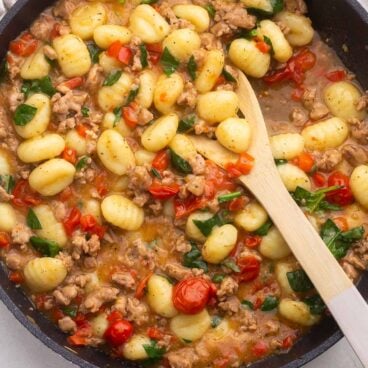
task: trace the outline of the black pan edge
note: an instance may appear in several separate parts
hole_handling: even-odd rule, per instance
[[[367,90],[368,88],[368,75],[365,63],[368,59],[368,15],[360,4],[355,0],[307,0],[311,16],[315,27],[348,67],[356,73],[358,79]],[[0,299],[23,326],[48,347],[72,363],[83,368],[106,368],[134,368],[140,366],[136,363],[116,361],[91,348],[75,349],[76,353],[64,346],[66,336],[42,315],[33,309],[31,304],[21,289],[17,288],[8,280],[6,271],[0,265]],[[342,334],[332,318],[327,318],[299,341],[289,353],[268,358],[252,365],[252,368],[298,368],[312,360],[327,350],[342,338]],[[5,56],[9,42],[17,36],[22,30],[26,29],[43,9],[52,4],[55,0],[19,0],[3,19],[0,23],[0,60]],[[358,286],[364,298],[368,301],[368,275],[366,272]],[[341,49],[343,44],[347,45],[350,52],[346,53]]]

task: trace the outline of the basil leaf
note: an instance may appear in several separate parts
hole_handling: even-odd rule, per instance
[[[142,67],[143,68],[144,68],[148,67],[149,63],[148,62],[148,54],[146,46],[143,44],[142,43],[139,47],[140,51],[140,60]]]
[[[251,40],[258,36],[258,32],[257,28],[253,28],[255,29],[244,31],[246,30],[243,30],[240,32],[238,37],[241,38],[247,38],[245,39]]]
[[[216,13],[216,11],[213,5],[212,4],[208,4],[204,6],[204,7],[207,11],[209,14],[211,18],[214,18]]]
[[[37,108],[26,104],[20,104],[15,111],[14,118],[15,124],[18,126],[24,126],[26,125],[33,119],[37,112]]]
[[[192,173],[192,168],[189,163],[178,155],[171,149],[170,150],[171,162],[173,167],[179,171],[185,174],[189,174]]]
[[[181,133],[185,133],[193,129],[193,128],[195,124],[195,116],[193,115],[182,119],[179,121],[178,132]]]
[[[218,202],[221,203],[227,202],[240,197],[242,193],[238,191],[239,192],[233,192],[228,194],[222,195],[218,197]]]
[[[41,92],[46,94],[50,96],[51,97],[56,93],[56,89],[53,87],[51,79],[49,76],[47,76],[43,78],[38,80],[29,81],[25,81],[23,84],[21,88],[21,92],[25,94],[26,99],[30,94]]]
[[[212,316],[211,321],[211,327],[214,328],[215,328],[220,325],[220,324],[222,320],[223,319],[219,316],[215,315],[216,316]]]
[[[315,296],[311,296],[304,299],[303,302],[307,304],[309,307],[311,314],[315,315],[319,315],[323,314],[326,309],[326,306],[324,302],[320,296],[318,295],[313,295]]]
[[[264,42],[268,45],[270,46],[270,54],[273,55],[275,54],[272,42],[270,38],[266,36],[262,37],[264,38]]]
[[[224,68],[222,72],[222,74],[227,81],[236,83],[237,81],[231,73],[229,72]]]
[[[268,233],[273,224],[271,220],[269,219],[268,218],[267,222],[254,232],[255,235],[264,236],[266,236]]]
[[[222,264],[222,265],[236,273],[240,273],[241,270],[240,269],[237,265],[233,259],[226,259]]]
[[[312,283],[307,275],[304,270],[300,269],[295,271],[289,272],[286,273],[289,284],[293,291],[298,292],[305,292],[309,290],[314,289],[314,287]]]
[[[7,59],[3,59],[0,65],[0,83],[4,81],[8,73],[8,64],[6,60]]]
[[[85,117],[89,117],[89,115],[90,109],[88,107],[84,106],[81,108],[81,110],[82,116]]]
[[[241,305],[245,307],[250,310],[254,310],[255,309],[253,303],[251,301],[247,300],[243,300],[241,303]]]
[[[196,244],[192,242],[191,244],[192,246],[191,251],[185,254],[183,258],[183,264],[185,267],[192,268],[196,268],[204,270],[204,272],[208,273],[208,266],[206,262],[202,260],[202,255]]]
[[[122,116],[122,107],[116,107],[113,111],[113,112],[115,116],[114,122],[113,123],[113,127],[115,127],[117,123],[121,120]]]
[[[223,275],[217,274],[212,277],[212,281],[216,283],[220,283],[224,280],[225,276]]]
[[[91,58],[92,63],[95,64],[99,62],[99,57],[102,51],[95,43],[91,42],[90,42],[86,44]]]
[[[134,101],[137,96],[139,92],[139,87],[136,88],[131,90],[127,98],[126,105],[128,105],[132,102]]]
[[[255,15],[260,18],[269,18],[282,11],[284,7],[284,5],[283,0],[271,0],[272,10],[273,11],[267,11],[262,9],[256,8],[247,8],[247,11],[251,14]]]
[[[277,13],[281,12],[284,8],[284,4],[283,0],[271,0],[271,2],[273,9],[273,14],[275,15]]]
[[[157,362],[162,359],[164,354],[165,354],[166,350],[164,347],[159,347],[156,341],[153,340],[152,339],[150,344],[144,344],[143,347],[147,354],[149,359],[149,362],[152,363]]]
[[[41,230],[42,228],[42,226],[37,216],[33,210],[34,209],[30,208],[27,215],[26,222],[27,222],[27,226],[33,230]]]
[[[261,307],[261,311],[262,311],[266,312],[271,311],[278,307],[279,303],[279,299],[277,297],[273,296],[267,296],[264,301]]]
[[[78,307],[76,306],[68,306],[63,308],[62,309],[63,313],[72,318],[75,318],[77,315],[78,311]]]
[[[13,190],[15,185],[15,181],[13,176],[6,174],[2,175],[0,175],[0,186],[4,188],[5,191],[9,194],[11,194]]]
[[[34,236],[30,237],[30,242],[33,247],[37,251],[43,255],[43,256],[54,257],[61,251],[61,249],[57,243],[46,239]]]
[[[154,168],[150,168],[152,169],[150,171],[152,175],[161,180],[162,178],[162,177],[158,170]]]
[[[77,172],[78,171],[79,171],[86,167],[88,164],[88,162],[89,156],[84,156],[76,163],[75,167]]]
[[[225,216],[219,212],[211,218],[207,220],[202,221],[200,220],[193,220],[193,222],[196,226],[201,232],[206,237],[210,235],[212,231],[215,226],[221,226],[230,222]]]
[[[169,76],[175,72],[179,66],[180,62],[172,55],[167,47],[165,47],[160,60],[163,67],[163,69],[166,75]]]
[[[320,235],[327,246],[336,259],[340,259],[346,256],[347,252],[353,243],[363,238],[364,232],[364,227],[362,226],[354,228],[346,232],[342,232],[334,222],[329,218],[324,224],[321,229]]]
[[[288,161],[284,159],[276,159],[274,160],[276,165],[277,166],[283,165],[288,163]]]
[[[103,83],[103,86],[111,86],[115,84],[120,78],[122,74],[122,71],[118,70],[120,71],[115,71],[109,74]]]
[[[193,81],[196,79],[197,69],[198,68],[197,65],[196,61],[193,55],[192,55],[189,60],[187,66],[188,73]]]

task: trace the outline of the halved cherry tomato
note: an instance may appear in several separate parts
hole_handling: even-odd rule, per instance
[[[120,50],[123,46],[123,45],[120,41],[116,41],[112,43],[107,50],[107,55],[109,56],[117,59],[119,55]]]
[[[282,343],[282,347],[283,349],[287,349],[291,348],[294,342],[294,340],[292,336],[288,336],[284,338]]]
[[[68,235],[70,236],[76,229],[79,226],[81,217],[81,213],[79,209],[75,207],[73,207],[68,216],[63,222],[64,227],[67,234]]]
[[[106,195],[108,191],[107,185],[106,180],[107,182],[107,176],[105,172],[101,172],[101,173],[97,175],[94,181],[94,184],[99,195],[102,197]]]
[[[19,56],[25,57],[29,56],[34,53],[37,48],[38,44],[38,42],[29,32],[25,33],[17,39],[11,42],[9,47],[11,52]]]
[[[257,43],[256,41],[256,46],[261,52],[266,54],[267,53],[270,51],[271,47],[266,42],[262,41],[258,41]]]
[[[75,77],[73,78],[63,82],[58,85],[58,88],[67,88],[71,90],[75,89],[79,87],[83,84],[84,80],[82,77]]]
[[[207,202],[204,198],[200,197],[197,197],[193,195],[190,195],[189,197],[183,200],[178,198],[174,198],[174,205],[175,215],[177,219],[179,219],[187,216],[198,209],[202,208],[206,203]]]
[[[188,314],[194,314],[198,313],[203,310],[208,303],[211,297],[215,295],[215,290],[213,286],[210,282],[205,279],[201,277],[192,277],[183,280],[176,284],[173,291],[173,302],[176,309],[183,313]]]
[[[133,53],[131,49],[129,47],[125,47],[125,46],[121,48],[118,55],[118,60],[123,63],[123,64],[128,65],[131,63],[133,57]]]
[[[163,150],[159,152],[158,152],[152,162],[152,167],[160,171],[163,171],[167,169],[169,165],[170,159],[170,157],[167,151],[168,150]]]
[[[158,328],[154,327],[149,327],[147,331],[147,336],[154,340],[161,340],[164,336],[164,335]]]
[[[24,282],[24,278],[21,272],[17,271],[10,271],[8,277],[11,282],[18,284],[20,284]]]
[[[239,211],[243,209],[247,203],[248,202],[246,197],[245,196],[241,196],[241,197],[234,199],[233,200],[229,202],[228,207],[229,210],[232,211]]]
[[[347,75],[345,70],[334,70],[336,71],[332,71],[325,74],[325,77],[332,82],[338,82],[346,79]]]
[[[153,273],[154,272],[150,272],[147,276],[142,279],[138,285],[135,294],[135,298],[140,299],[143,297],[145,289],[149,280]]]
[[[262,237],[257,235],[252,235],[248,234],[250,235],[246,235],[244,241],[245,246],[252,249],[257,248],[260,244],[262,240]]]
[[[12,201],[15,206],[22,207],[27,207],[32,206],[39,205],[42,201],[37,194],[32,191],[27,180],[22,179],[17,182],[17,183],[12,193],[13,197]]]
[[[8,248],[10,245],[10,239],[9,235],[5,232],[0,232],[0,248]]]
[[[73,165],[76,163],[77,159],[77,154],[76,150],[71,148],[65,147],[65,148],[62,154],[62,158],[67,161],[73,164]]]
[[[82,230],[91,234],[95,234],[96,235],[101,239],[104,235],[106,231],[106,228],[98,223],[94,216],[88,214],[83,216],[80,219],[80,225]]]
[[[302,170],[307,173],[308,173],[313,169],[314,165],[315,162],[313,157],[310,153],[304,152],[292,160],[292,163],[297,166]]]
[[[110,322],[108,323],[112,323],[118,320],[122,320],[123,318],[123,314],[120,312],[115,310],[113,311],[107,316],[107,320]]]
[[[88,338],[92,336],[92,331],[91,326],[88,321],[84,318],[85,319],[81,322],[80,322],[76,319],[73,320],[78,324],[78,328],[75,334],[71,336],[70,335],[67,339],[70,345],[77,346],[83,346],[87,345],[88,341]]]
[[[204,197],[208,199],[213,199],[219,190],[227,190],[231,191],[235,190],[236,186],[233,180],[229,177],[228,173],[213,162],[209,160],[206,161],[205,180],[205,192]]]
[[[164,185],[162,184],[156,180],[154,180],[150,187],[149,186],[148,191],[152,194],[153,198],[162,200],[167,199],[174,197],[177,193],[179,193],[180,188],[178,184],[174,183],[169,185]]]
[[[127,125],[132,128],[135,128],[138,122],[138,109],[136,104],[135,103],[131,103],[131,104],[127,106],[122,108],[122,112],[124,120]]]
[[[134,328],[133,330],[133,325],[129,322],[125,320],[118,320],[112,323],[111,323],[104,334],[104,338],[113,346],[117,346],[121,345],[129,340],[129,339],[133,334]]]
[[[349,227],[347,219],[344,217],[335,217],[337,218],[333,218],[334,223],[337,225],[340,230],[344,232],[349,230]]]
[[[82,124],[78,124],[76,127],[77,132],[80,136],[85,138],[87,135],[86,133],[88,129],[87,126],[86,126]]]
[[[238,277],[240,282],[249,282],[254,280],[259,276],[261,263],[258,259],[258,258],[252,255],[248,255],[238,259],[237,263],[240,269],[240,274]]]
[[[312,177],[313,181],[315,185],[315,186],[319,187],[323,187],[326,183],[326,181],[325,177],[322,173],[318,172],[317,172],[312,175]]]
[[[354,197],[350,187],[349,181],[349,177],[339,171],[335,171],[329,176],[328,181],[328,186],[340,186],[341,188],[331,192],[326,193],[326,198],[328,202],[339,205],[344,206],[348,205],[354,202]]]
[[[267,352],[268,351],[268,347],[267,343],[261,340],[256,343],[255,344],[252,348],[252,352],[256,357],[260,357],[264,356]]]
[[[253,167],[254,163],[254,159],[252,156],[245,152],[245,153],[240,154],[238,161],[235,163],[230,163],[226,165],[225,169],[227,170],[229,177],[234,178],[236,178],[242,175],[246,175],[249,174]]]
[[[147,44],[146,47],[149,52],[162,53],[163,50],[162,45],[161,43],[150,43],[152,44]]]

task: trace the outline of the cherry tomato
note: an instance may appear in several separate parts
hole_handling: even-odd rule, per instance
[[[253,167],[254,163],[254,158],[250,155],[246,153],[241,153],[238,160],[236,163],[230,163],[226,165],[226,169],[228,173],[229,177],[234,178],[240,177],[241,175],[245,175],[249,174]]]
[[[347,75],[345,70],[334,70],[336,71],[332,71],[325,74],[325,77],[332,82],[338,82],[346,79]]]
[[[155,157],[152,163],[152,167],[160,171],[163,171],[167,169],[169,165],[170,159],[170,157],[167,151],[168,150],[163,150],[159,152],[158,152]]]
[[[87,126],[86,126],[82,124],[78,124],[76,127],[77,132],[80,136],[85,138],[87,135],[87,130],[88,130]]]
[[[256,46],[261,52],[266,54],[267,53],[269,52],[271,48],[270,47],[266,42],[262,41],[258,41],[256,44]]]
[[[291,348],[294,342],[294,340],[292,336],[288,336],[284,338],[282,343],[282,347],[283,349],[287,349]]]
[[[149,280],[153,273],[151,271],[147,276],[142,279],[138,285],[135,294],[135,298],[140,299],[144,296],[145,289]]]
[[[107,320],[108,320],[110,324],[118,320],[122,320],[123,318],[123,316],[121,312],[115,310],[113,311],[108,315]]]
[[[185,279],[180,282],[174,287],[173,296],[173,302],[176,309],[183,313],[188,314],[194,314],[198,313],[203,310],[208,303],[210,299],[214,294],[213,287],[210,282],[200,277],[190,277],[192,278]]]
[[[84,80],[82,77],[74,77],[74,78],[67,80],[58,85],[58,88],[67,88],[71,90],[75,89],[79,87],[83,84]]]
[[[170,185],[163,185],[159,182],[155,180],[148,189],[148,190],[155,199],[159,199],[161,200],[168,199],[173,197],[178,193],[180,189],[179,185],[175,183]]]
[[[331,203],[339,205],[344,206],[348,205],[354,202],[354,198],[350,186],[349,181],[349,177],[338,171],[335,171],[329,176],[328,181],[328,186],[340,186],[341,188],[326,194],[326,199]]]
[[[74,192],[72,188],[69,186],[65,189],[60,193],[59,192],[58,198],[60,201],[65,202],[72,198],[74,196]]]
[[[146,47],[149,52],[162,53],[163,50],[162,45],[161,43],[154,43],[150,44],[147,44]]]
[[[243,209],[247,203],[248,202],[246,197],[245,196],[241,196],[241,197],[234,199],[233,200],[229,202],[228,207],[229,210],[232,211],[239,211]]]
[[[161,340],[164,336],[164,335],[158,328],[154,327],[149,327],[147,331],[147,336],[154,340]]]
[[[88,214],[83,216],[80,219],[80,225],[82,230],[91,234],[95,234],[96,235],[101,239],[104,235],[106,231],[106,228],[98,223],[94,216]]]
[[[4,232],[0,232],[0,248],[8,248],[10,245],[10,238],[8,234]]]
[[[25,57],[29,56],[35,52],[37,48],[38,44],[38,41],[29,33],[25,33],[17,39],[11,42],[10,45],[10,51],[15,54],[19,56]]]
[[[334,223],[337,225],[340,230],[344,232],[349,230],[349,227],[347,219],[344,217],[335,217],[337,218],[333,218]]]
[[[119,55],[120,50],[123,46],[123,45],[120,41],[116,41],[112,43],[107,50],[107,55],[109,56],[117,59]]]
[[[257,257],[251,255],[247,255],[238,259],[237,263],[241,271],[239,276],[238,277],[240,282],[249,282],[254,280],[259,276],[261,263],[257,258]]]
[[[77,154],[76,150],[71,148],[65,147],[65,148],[62,154],[62,158],[67,161],[73,164],[73,165],[76,163],[77,159]]]
[[[70,345],[75,346],[83,346],[87,345],[88,341],[88,337],[92,336],[91,326],[88,321],[87,322],[84,318],[83,323],[78,323],[78,319],[74,319],[78,326],[78,328],[75,334],[71,336],[70,335],[67,339]]]
[[[131,63],[133,57],[133,53],[131,49],[127,47],[122,47],[119,52],[118,56],[118,60],[123,63],[123,64],[128,65]]]
[[[106,180],[107,182],[107,176],[105,172],[101,172],[101,173],[97,175],[94,181],[94,184],[97,190],[98,194],[102,197],[106,195],[108,191],[107,185]]]
[[[137,108],[136,104],[132,103],[130,105],[122,108],[122,114],[125,122],[129,127],[134,128],[135,128],[138,122],[138,117]]]
[[[63,318],[64,318],[65,315],[64,314],[60,308],[56,307],[54,309],[53,307],[51,314],[52,312],[52,319],[56,322]]]
[[[18,284],[20,284],[24,282],[24,278],[21,272],[17,271],[10,271],[8,277],[11,282]]]
[[[319,187],[323,187],[326,183],[326,181],[325,177],[322,173],[318,172],[317,172],[312,175],[312,177],[313,181],[315,185],[315,186]]]
[[[314,165],[314,160],[313,156],[310,153],[304,152],[292,160],[292,163],[297,166],[302,170],[307,173],[308,173],[313,169]]]
[[[110,325],[107,329],[104,335],[104,337],[110,344],[114,346],[118,346],[121,345],[129,340],[129,339],[133,334],[133,325],[129,322],[125,320],[118,320],[114,322],[110,324]]]
[[[79,226],[81,217],[81,213],[79,209],[75,207],[73,207],[68,216],[63,222],[64,227],[67,234],[68,235],[70,236],[76,229]]]
[[[252,352],[256,357],[260,357],[264,356],[267,352],[268,351],[268,347],[267,343],[261,340],[256,343],[255,344],[252,348]]]
[[[223,190],[234,191],[236,187],[233,180],[231,180],[227,172],[211,161],[207,159],[206,164],[205,175],[205,190],[204,197],[207,199],[213,199],[218,191]]]
[[[27,207],[32,206],[39,205],[42,201],[37,194],[32,191],[27,180],[22,179],[17,182],[17,183],[12,193],[13,197],[12,201],[15,206],[22,207]]]
[[[247,235],[245,238],[244,242],[246,247],[253,249],[258,247],[260,244],[262,240],[262,237],[257,235]]]
[[[175,215],[177,219],[179,219],[190,215],[190,214],[198,209],[203,208],[204,205],[205,207],[206,202],[203,198],[194,196],[195,195],[192,195],[187,198],[183,200],[178,198],[174,198],[174,205]]]

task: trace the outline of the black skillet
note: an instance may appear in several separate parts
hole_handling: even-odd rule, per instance
[[[348,68],[357,74],[358,81],[368,90],[368,15],[362,7],[354,0],[307,0],[314,26],[325,40],[333,47]],[[76,354],[64,347],[66,340],[66,336],[42,315],[33,309],[31,304],[23,292],[8,280],[6,272],[0,265],[0,298],[19,321],[35,336],[50,348],[68,360],[83,368],[109,367],[114,368],[131,368],[140,366],[130,362],[123,362],[109,358],[105,354],[91,348],[76,349]],[[327,318],[299,341],[288,354],[273,356],[253,365],[252,368],[298,368],[327,350],[343,336],[332,318]],[[5,55],[9,42],[30,25],[45,7],[50,6],[55,0],[19,0],[0,23],[0,60]],[[368,300],[368,276],[366,272],[360,281],[359,288],[365,299]],[[345,53],[341,47],[345,44],[350,52]]]

